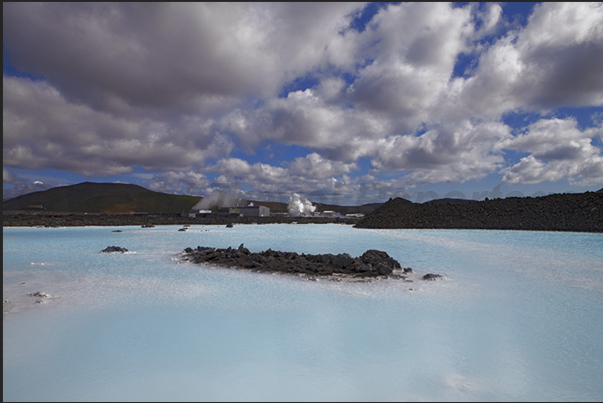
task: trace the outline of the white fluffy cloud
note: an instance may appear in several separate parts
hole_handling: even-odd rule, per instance
[[[603,77],[600,73],[603,69],[603,3],[542,3],[536,6],[525,29],[513,30],[481,54],[475,75],[466,79],[459,79],[457,85],[462,87],[452,99],[455,105],[479,116],[498,116],[504,112],[519,109],[546,111],[559,107],[572,106],[603,106]]]
[[[250,164],[246,161],[238,158],[227,158],[219,161],[214,165],[207,168],[208,172],[219,172],[230,182],[241,184],[248,184],[277,185],[283,184],[291,179],[285,168],[277,167],[264,163],[260,163]]]
[[[344,108],[328,103],[317,94],[321,90],[305,89],[307,90],[290,92],[286,98],[273,98],[264,105],[252,111],[235,110],[221,120],[221,129],[236,136],[244,147],[253,147],[267,140],[288,144],[293,144],[320,151],[331,158],[351,163],[364,154],[365,142],[379,139],[392,131],[391,122],[381,117],[350,108]]]
[[[290,174],[311,179],[326,179],[344,174],[347,174],[357,169],[357,165],[355,163],[347,164],[336,161],[327,160],[317,153],[312,153],[303,158],[299,157],[294,159],[289,166],[289,170]]]
[[[11,184],[11,168],[36,170],[51,168],[93,176],[126,175],[139,166],[155,175],[147,185],[155,190],[174,192],[208,191],[214,182],[237,182],[256,194],[292,192],[350,195],[372,181],[380,181],[390,193],[402,192],[418,183],[465,182],[498,173],[505,184],[566,180],[573,184],[599,184],[603,181],[599,127],[578,129],[575,119],[555,119],[557,108],[578,107],[603,108],[603,4],[599,3],[538,3],[524,27],[504,21],[504,4],[405,3],[382,6],[362,31],[349,27],[365,3],[3,3],[3,40],[14,67],[39,78],[3,75],[3,158],[5,183]],[[249,163],[238,150],[250,154],[269,143],[306,148],[306,156]],[[529,128],[502,124],[505,115],[524,112],[542,114]],[[309,77],[314,80],[311,88],[291,85]],[[475,58],[469,66],[457,65],[465,57]]]
[[[503,141],[499,144],[500,148],[530,153],[525,157],[521,158],[520,162],[503,170],[503,182],[510,184],[523,183],[527,184],[558,180],[566,177],[571,183],[589,185],[603,182],[603,157],[600,149],[592,144],[592,138],[600,136],[603,131],[601,126],[583,130],[578,129],[575,119],[550,119],[539,121],[529,126],[525,133]]]
[[[499,4],[495,3],[486,3],[484,12],[479,10],[475,12],[475,18],[481,22],[481,26],[477,29],[476,33],[476,37],[480,38],[494,33],[501,24],[502,8]]]
[[[359,77],[348,90],[350,99],[357,108],[386,116],[397,125],[397,131],[413,131],[424,122],[434,122],[433,108],[440,98],[444,96],[458,55],[462,51],[466,50],[466,41],[472,33],[470,8],[452,8],[448,3],[406,3],[392,6],[380,11],[374,18],[374,24],[367,34],[371,39],[363,57],[373,61],[359,72]]]
[[[504,162],[502,154],[496,147],[498,143],[510,137],[509,127],[500,123],[493,122],[476,125],[466,121],[450,127],[440,127],[430,130],[419,136],[394,136],[378,141],[372,153],[374,167],[379,170],[401,170],[411,172],[406,180],[411,181],[432,183],[443,182],[457,182],[461,183],[468,180],[479,179],[501,167]]]
[[[211,184],[205,175],[194,171],[180,172],[167,171],[156,175],[149,181],[147,187],[152,190],[167,193],[194,195],[201,195],[205,193],[205,189]]]

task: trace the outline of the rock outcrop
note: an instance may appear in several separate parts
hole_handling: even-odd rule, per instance
[[[424,280],[435,281],[439,280],[443,280],[446,278],[443,276],[438,274],[428,273],[429,274],[425,274],[422,278]]]
[[[461,202],[452,202],[448,199],[418,204],[401,198],[391,199],[376,210],[358,222],[355,226],[359,228],[403,229],[407,228],[434,229],[499,229],[522,230],[558,231],[603,232],[603,192],[588,192],[576,194],[555,194],[539,197],[516,197],[479,201],[465,200]]]
[[[124,253],[130,251],[127,249],[122,247],[116,246],[108,246],[108,247],[101,251],[101,253]]]
[[[402,270],[399,262],[391,257],[385,252],[377,250],[369,250],[359,257],[353,257],[346,253],[336,254],[318,254],[318,255],[268,250],[256,253],[251,252],[242,244],[237,248],[218,249],[211,247],[186,248],[182,254],[184,261],[200,264],[207,264],[253,270],[257,271],[281,273],[332,279],[345,279],[404,278],[406,277],[396,273],[393,270]]]

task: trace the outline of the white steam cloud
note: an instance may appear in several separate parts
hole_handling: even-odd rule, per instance
[[[234,193],[222,190],[216,190],[207,197],[205,197],[196,204],[192,209],[195,210],[200,210],[210,209],[215,207],[219,208],[226,207],[234,207],[238,206],[241,201],[240,197]]]
[[[303,197],[303,199],[299,194],[295,193],[290,197],[289,203],[287,207],[289,215],[294,217],[307,216],[312,216],[316,208],[307,198]]]

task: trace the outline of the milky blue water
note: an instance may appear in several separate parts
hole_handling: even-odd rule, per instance
[[[276,225],[193,226],[186,232],[177,231],[181,226],[50,228],[3,228],[3,295],[7,309],[3,317],[3,401],[443,401],[602,401],[603,397],[603,234],[513,231],[430,230],[364,230],[342,225]],[[179,263],[176,255],[188,246],[238,247],[242,243],[253,252],[271,249],[304,253],[349,253],[356,257],[368,249],[381,249],[415,272],[411,282],[388,280],[368,284],[302,280],[298,278]],[[123,246],[133,253],[105,254],[99,251],[111,245]],[[425,273],[443,274],[446,281],[430,282],[419,279]],[[48,292],[50,299],[26,296],[34,291]]]

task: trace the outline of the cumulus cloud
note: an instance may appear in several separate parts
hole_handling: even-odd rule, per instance
[[[374,140],[386,135],[394,129],[388,119],[373,115],[368,112],[329,104],[312,89],[290,92],[286,98],[274,98],[252,111],[235,110],[221,120],[223,131],[235,135],[243,146],[252,148],[267,140],[296,145],[319,151],[330,158],[352,164],[358,157],[364,155],[365,142]]]
[[[269,164],[259,162],[254,164],[250,164],[246,161],[238,158],[227,158],[219,161],[214,165],[209,166],[205,169],[209,172],[215,172],[223,174],[219,178],[221,182],[233,184],[238,188],[245,185],[254,187],[259,192],[263,192],[277,195],[292,182],[292,178],[285,168],[273,166]]]
[[[484,51],[480,58],[475,75],[466,79],[458,79],[457,85],[462,87],[452,99],[455,104],[477,115],[486,116],[497,116],[505,112],[520,108],[545,112],[555,108],[570,106],[603,106],[603,78],[600,73],[603,69],[603,29],[600,23],[603,19],[603,5],[599,3],[542,3],[536,6],[527,26],[523,29],[512,31]]]
[[[304,157],[299,157],[292,161],[288,168],[290,173],[295,176],[303,176],[312,179],[324,179],[344,174],[348,174],[352,171],[357,169],[357,165],[355,163],[347,164],[341,162],[328,160],[324,158],[319,154],[314,152]]]
[[[223,173],[215,181],[227,185],[233,191],[241,192],[243,198],[262,200],[288,200],[293,193],[304,193],[315,202],[332,203],[336,204],[341,201],[348,200],[367,202],[372,201],[377,196],[384,196],[381,191],[378,195],[367,187],[369,181],[376,179],[365,176],[351,178],[346,172],[356,169],[355,164],[346,164],[328,159],[316,153],[311,153],[303,157],[299,157],[281,167],[263,163],[250,164],[240,158],[228,158],[218,161],[215,165],[207,166],[206,171],[211,173],[216,172]]]
[[[603,183],[603,157],[600,149],[592,144],[592,139],[603,132],[602,126],[581,130],[577,127],[576,119],[569,119],[555,119],[541,120],[529,126],[526,132],[515,137],[501,141],[498,147],[506,149],[530,153],[525,157],[521,158],[520,162],[510,167],[503,169],[504,174],[502,181],[509,184],[526,184],[539,183],[545,181],[555,181],[565,177],[573,184],[581,184],[585,185]]]
[[[9,46],[17,67],[42,75],[69,96],[100,108],[123,113],[124,109],[135,113],[139,108],[158,107],[193,109],[198,113],[208,108],[211,113],[237,102],[233,97],[254,93],[264,97],[277,93],[283,83],[331,59],[339,63],[348,60],[343,40],[337,33],[350,22],[350,14],[362,7],[363,3],[242,3],[238,4],[214,3],[27,3],[4,3],[3,40]],[[57,48],[61,48],[61,57],[55,57]]]
[[[373,61],[360,71],[358,78],[349,89],[350,98],[356,107],[383,114],[398,122],[399,130],[414,130],[423,122],[433,121],[429,115],[431,108],[446,90],[458,53],[466,49],[466,39],[472,32],[470,23],[471,17],[469,8],[453,8],[447,3],[407,3],[398,5],[392,5],[382,10],[375,16],[373,28],[367,31],[371,38],[370,45],[365,52],[365,58]]]
[[[464,182],[498,174],[507,184],[536,183],[566,179],[572,184],[601,183],[600,126],[580,129],[572,119],[554,119],[558,107],[603,107],[603,5],[599,3],[537,3],[525,26],[508,24],[503,13],[504,4],[408,3],[383,5],[362,31],[351,27],[365,3],[37,3],[3,3],[3,39],[14,67],[37,77],[3,75],[3,167],[36,170],[49,168],[80,173],[88,177],[132,174],[137,166],[155,174],[146,184],[155,191],[209,194],[218,182],[241,184],[250,195],[289,195],[294,192],[334,197],[360,194],[369,182],[378,180],[389,193],[401,194],[419,183]],[[243,156],[272,143],[308,149],[307,154],[290,160],[249,162]],[[511,127],[501,118],[511,112],[541,114],[530,127]],[[462,55],[474,59],[461,77],[457,74]],[[314,80],[311,88],[290,86],[306,76]],[[15,182],[9,171],[4,183]]]
[[[504,161],[502,154],[496,147],[498,143],[510,137],[509,127],[501,123],[492,122],[476,125],[466,121],[457,125],[432,129],[419,136],[392,136],[377,142],[373,154],[373,164],[377,170],[402,170],[412,172],[406,180],[429,183],[446,182],[463,182],[469,180],[481,178],[501,167]]]
[[[152,190],[167,193],[194,195],[199,195],[203,194],[210,183],[206,176],[200,173],[192,171],[182,172],[167,171],[156,175],[147,183],[147,187]]]
[[[135,165],[165,169],[184,169],[203,164],[208,157],[213,158],[229,154],[232,149],[232,141],[224,135],[212,132],[205,121],[187,117],[171,122],[117,117],[106,112],[102,112],[85,105],[72,103],[65,99],[59,91],[44,81],[32,81],[25,78],[11,77],[3,75],[3,156],[4,164],[15,168],[30,169],[52,168],[81,173],[86,176],[103,176],[130,173]]]
[[[495,32],[497,28],[502,22],[501,15],[502,17],[502,7],[497,3],[485,3],[485,10],[481,11],[479,10],[475,12],[475,18],[481,23],[480,27],[476,30],[475,36],[480,38],[484,36],[489,35]]]
[[[294,180],[300,180],[307,183],[312,183],[348,173],[356,168],[356,164],[347,164],[327,159],[317,153],[311,153],[306,156],[296,158],[284,167],[279,167],[264,163],[259,163],[251,164],[239,158],[228,158],[220,160],[216,164],[205,168],[209,172],[219,172],[228,182],[232,182],[248,184],[256,183],[269,184],[274,184],[284,186],[289,183],[294,185]]]

